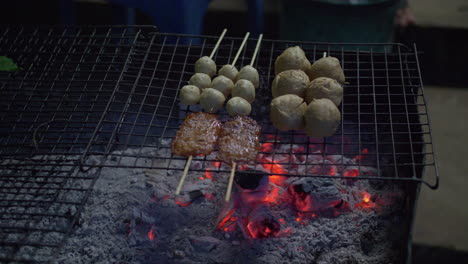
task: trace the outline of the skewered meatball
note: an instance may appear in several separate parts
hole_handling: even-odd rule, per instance
[[[248,66],[244,66],[239,72],[236,77],[236,82],[241,79],[243,79],[251,81],[255,88],[258,88],[259,84],[259,76],[258,72],[254,67],[247,65]]]
[[[211,86],[211,80],[210,76],[204,73],[196,73],[190,78],[189,83],[190,85],[194,85],[201,89],[202,90]]]
[[[233,81],[235,81],[235,79],[238,73],[238,71],[236,67],[232,65],[228,64],[225,64],[218,72],[218,74],[226,77],[232,80]]]
[[[217,90],[223,93],[225,97],[228,97],[230,94],[234,86],[234,83],[228,78],[224,76],[220,75],[213,79],[211,86],[212,88]]]
[[[204,73],[212,77],[216,74],[216,65],[214,61],[210,58],[208,56],[204,56],[197,60],[197,61],[195,64],[195,72],[198,73]]]
[[[304,99],[296,95],[290,94],[286,94],[273,99],[270,105],[270,118],[274,126],[278,129],[283,131],[300,129],[304,129],[304,113],[308,105],[304,101]]]
[[[234,97],[227,101],[226,108],[227,112],[232,116],[243,115],[249,115],[251,111],[251,106],[249,102],[243,98],[239,97]]]
[[[315,137],[325,137],[333,135],[337,129],[339,125],[341,120],[341,116],[340,112],[333,102],[328,99],[325,98],[321,99],[316,99],[311,102],[308,106],[304,114],[305,126],[306,133],[310,136]]]
[[[345,83],[345,78],[343,70],[338,59],[334,57],[325,57],[315,61],[308,71],[306,71],[311,81],[319,77],[326,77],[337,80],[340,83]]]
[[[255,99],[255,88],[253,84],[248,80],[243,79],[239,79],[241,80],[237,81],[232,91],[232,96],[235,97],[240,97],[246,100],[250,103],[252,103]]]
[[[197,86],[191,85],[186,85],[181,88],[181,89],[179,97],[181,102],[184,104],[189,105],[193,105],[198,103],[200,99],[200,90]]]
[[[309,83],[309,78],[306,73],[300,70],[288,70],[282,72],[277,75],[273,81],[272,86],[272,92],[273,98],[286,94],[295,94],[303,98],[305,97],[306,88]]]
[[[337,106],[341,103],[343,95],[343,88],[336,80],[325,77],[320,77],[315,79],[307,86],[306,93],[306,101],[309,103],[314,99],[326,98],[329,99]]]
[[[275,74],[277,75],[282,72],[288,70],[300,70],[305,71],[309,69],[311,65],[304,52],[298,45],[294,47],[290,47],[283,51],[283,53],[279,56],[277,58],[275,62]]]
[[[207,112],[210,113],[214,113],[218,111],[218,110],[222,108],[226,98],[225,97],[221,92],[215,89],[211,88],[205,88],[201,94],[200,99],[200,104],[202,108],[203,109]]]

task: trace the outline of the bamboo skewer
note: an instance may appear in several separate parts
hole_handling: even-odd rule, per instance
[[[237,165],[236,162],[233,162],[232,164],[231,171],[228,184],[227,191],[225,197],[225,201],[228,202],[229,202],[231,194],[233,182],[236,169]]]
[[[250,66],[254,66],[253,65],[257,56],[260,45],[263,38],[263,34],[260,34],[258,39],[257,42],[256,47],[254,51],[253,56],[251,61]]]
[[[211,60],[214,55],[219,46],[227,31],[226,27],[222,32],[210,55],[209,57]]]
[[[323,58],[327,57],[327,52],[324,52],[323,54]]]
[[[179,195],[185,180],[189,170],[193,157],[191,154],[188,158],[187,162],[177,188],[175,194],[178,195]],[[227,31],[226,27],[222,32],[209,57],[211,60],[219,46]]]
[[[183,174],[181,180],[180,180],[175,194],[178,195],[179,195],[184,182],[188,172],[193,156],[191,154],[188,158],[186,165],[184,169]]]
[[[229,202],[231,195],[233,182],[237,165],[236,161],[232,163],[231,171],[228,184],[226,193],[225,197],[225,201],[228,202]],[[250,65],[252,67],[258,54],[258,52],[263,36],[263,34],[260,34],[258,39],[257,42]],[[236,57],[235,59],[237,59],[237,54]],[[246,39],[245,37],[244,42]]]
[[[250,32],[247,32],[239,48],[239,49],[236,54],[232,62],[231,63],[232,66],[235,66],[235,64],[237,61],[243,48],[244,47],[247,40],[250,34]]]

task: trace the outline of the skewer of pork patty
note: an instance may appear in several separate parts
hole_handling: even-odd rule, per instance
[[[213,151],[221,129],[221,123],[216,116],[217,115],[201,112],[189,114],[179,128],[172,142],[172,152],[174,155],[183,156],[188,158],[183,174],[176,191],[177,196],[180,192],[192,160],[193,156],[202,154],[204,155],[208,155]]]
[[[260,143],[259,141],[261,133],[261,128],[256,121],[246,116],[237,116],[223,124],[218,140],[218,158],[227,163],[232,164],[230,177],[226,194],[225,199],[227,203],[230,199],[233,181],[237,163],[250,163],[255,161],[260,148]]]

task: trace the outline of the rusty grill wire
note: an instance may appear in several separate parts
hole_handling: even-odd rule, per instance
[[[168,155],[157,158],[169,161],[163,166],[146,161],[156,158],[141,149],[165,150],[170,146],[161,142],[169,142],[188,113],[200,110],[196,107],[183,107],[177,102],[179,88],[186,84],[193,72],[194,63],[198,58],[209,54],[217,41],[217,36],[193,36],[158,33],[155,27],[83,27],[37,28],[11,27],[0,30],[0,54],[11,58],[23,69],[15,73],[0,72],[0,134],[0,261],[27,261],[46,262],[61,244],[73,227],[102,167],[144,168],[166,170],[184,170],[173,165],[172,161],[185,158]],[[276,146],[270,154],[274,163],[288,165],[276,158],[291,151],[294,145],[305,146],[304,156],[323,155],[364,156],[357,160],[359,173],[362,165],[377,168],[377,175],[361,175],[355,179],[367,179],[421,182],[434,189],[438,186],[439,177],[435,160],[430,127],[416,47],[409,48],[400,44],[340,44],[263,40],[255,66],[260,73],[261,83],[253,109],[252,115],[262,126],[261,144],[268,142],[286,149],[285,153],[276,152]],[[321,58],[324,51],[340,60],[349,84],[345,85],[343,101],[341,105],[342,123],[335,135],[321,140],[308,138],[300,131],[282,132],[275,129],[268,120],[268,105],[271,100],[270,85],[274,77],[274,60],[286,47],[300,45],[311,61]],[[225,37],[214,57],[218,67],[231,61],[243,39]],[[257,39],[249,39],[236,65],[238,69],[249,64]],[[435,170],[435,180],[427,181],[422,175],[425,168]],[[327,175],[279,175],[309,177],[344,177]],[[208,162],[218,161],[205,156],[194,158]],[[221,110],[219,116],[223,121],[228,119],[226,112]],[[322,150],[317,153],[308,148],[312,145]],[[131,155],[120,150],[134,149]],[[97,157],[98,163],[90,161],[90,156]],[[219,167],[213,172],[229,172]],[[117,161],[110,164],[104,162],[110,159]],[[326,165],[310,163],[309,166]]]

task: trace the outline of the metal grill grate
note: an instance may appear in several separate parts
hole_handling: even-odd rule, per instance
[[[360,179],[401,180],[421,181],[433,188],[437,188],[437,179],[432,185],[422,178],[422,168],[429,166],[435,167],[431,136],[417,58],[417,53],[400,44],[321,44],[264,40],[255,65],[262,77],[252,115],[263,126],[261,143],[272,143],[284,152],[265,153],[273,156],[272,163],[291,166],[291,161],[285,162],[280,160],[280,155],[291,153],[293,146],[298,144],[308,147],[312,144],[321,150],[319,154],[308,148],[305,152],[306,158],[313,155],[343,155],[349,157],[366,155],[366,161],[358,160]],[[194,62],[200,57],[209,54],[216,41],[216,37],[199,37],[179,35],[154,34],[148,44],[136,45],[121,79],[109,102],[104,115],[82,157],[82,165],[86,168],[86,157],[92,155],[102,155],[102,162],[93,166],[127,167],[161,169],[169,171],[184,169],[172,164],[172,160],[185,158],[168,155],[159,158],[170,160],[166,166],[159,166],[146,162],[155,155],[140,151],[144,148],[167,149],[169,144],[160,144],[171,140],[187,113],[201,110],[197,106],[185,108],[178,104],[178,89],[185,84],[193,73]],[[274,77],[273,68],[274,60],[287,46],[301,45],[311,61],[320,58],[324,51],[340,59],[349,83],[346,87],[341,110],[343,120],[341,128],[334,136],[321,140],[310,139],[300,132],[281,132],[275,129],[268,120],[268,107],[271,97],[269,87]],[[223,41],[214,58],[218,66],[228,63],[233,57],[242,39],[228,38]],[[240,59],[238,68],[249,63],[257,40],[250,39]],[[360,170],[360,166],[375,166],[379,174],[366,177]],[[284,176],[338,177],[335,175],[320,174],[310,175],[294,175],[277,173]],[[130,148],[137,149],[132,155],[117,151]],[[212,162],[217,160],[209,157],[197,157],[196,159]],[[224,110],[218,114],[223,121],[229,117]],[[203,45],[190,45],[193,40],[200,40]],[[108,159],[118,160],[112,164],[104,163]],[[215,172],[230,172],[218,168]],[[307,166],[321,165],[310,162]]]
[[[15,73],[0,72],[0,134],[0,261],[46,261],[52,253],[51,249],[58,248],[74,224],[102,167],[128,167],[167,170],[183,170],[171,161],[184,158],[167,155],[159,158],[167,161],[165,166],[148,163],[155,155],[141,149],[166,150],[178,127],[189,112],[200,111],[197,107],[182,107],[177,100],[179,88],[185,84],[193,73],[193,65],[199,57],[209,54],[218,37],[177,35],[159,33],[152,27],[81,27],[30,29],[18,27],[3,29],[0,33],[0,54],[11,58],[23,69]],[[305,146],[305,158],[317,155],[342,155],[349,157],[366,155],[366,159],[357,159],[360,175],[362,166],[377,167],[377,175],[356,177],[389,180],[422,182],[432,188],[437,188],[438,180],[429,122],[420,73],[416,47],[412,50],[400,44],[335,44],[263,40],[256,66],[261,76],[261,84],[254,103],[252,116],[262,125],[262,143],[270,143],[277,147],[265,151],[272,156],[272,163],[291,166],[291,161],[280,161],[281,154],[290,153],[295,144]],[[268,120],[268,106],[271,99],[269,87],[274,77],[273,70],[274,60],[287,46],[301,45],[311,61],[321,58],[323,51],[340,59],[348,81],[340,108],[343,120],[340,128],[334,136],[322,140],[312,139],[299,132],[281,132],[275,129]],[[225,38],[214,58],[218,66],[230,62],[241,43],[241,38]],[[237,68],[249,64],[257,40],[251,39],[238,60]],[[436,170],[434,183],[427,182],[422,175],[424,167]],[[284,175],[307,177],[343,177],[324,174],[308,175]],[[206,162],[217,161],[208,157],[195,157]],[[218,113],[222,120],[229,119],[225,111]],[[121,150],[134,149],[133,155]],[[310,162],[308,166],[327,165]],[[228,172],[219,167],[215,172]]]
[[[99,170],[86,174],[79,174],[77,164],[79,158],[90,139],[103,113],[122,71],[133,44],[143,30],[153,29],[110,27],[94,28],[35,28],[11,27],[0,30],[0,54],[11,58],[22,68],[18,73],[0,72],[0,222],[0,262],[16,261],[47,261],[55,248],[60,247],[64,238],[71,228],[88,196]]]

